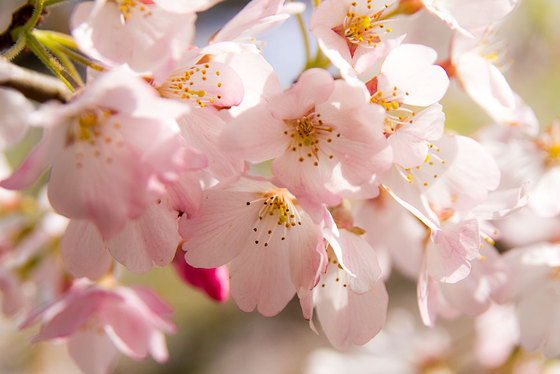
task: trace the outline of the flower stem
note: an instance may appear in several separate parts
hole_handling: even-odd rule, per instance
[[[66,1],[68,0],[44,0],[44,5],[45,7],[49,6]]]
[[[74,40],[71,36],[63,33],[53,31],[41,30],[36,29],[31,33],[35,36],[43,43],[48,42],[54,42],[69,48],[78,49],[77,45]]]
[[[31,51],[62,81],[73,93],[79,85],[75,80],[63,67],[57,59],[53,57],[43,45],[30,32],[26,32],[25,37],[27,41],[27,44]]]
[[[69,35],[53,31],[37,30],[33,30],[33,34],[41,43],[54,52],[55,49],[71,58],[72,60],[96,70],[100,71],[104,71],[105,69],[88,58],[77,52],[78,48],[73,38]]]
[[[20,34],[24,34],[34,28],[37,24],[42,14],[44,6],[44,0],[35,0],[34,8],[32,16],[29,18],[25,24],[12,30],[11,33],[13,40],[19,39]]]
[[[50,75],[40,73],[14,65],[10,65],[10,75],[0,77],[0,86],[5,87],[9,87],[18,90],[28,98],[39,102],[43,102],[54,99],[63,102],[70,100],[72,94],[60,80]]]
[[[311,58],[309,39],[307,34],[307,30],[302,16],[299,12],[296,16],[297,21],[302,35],[305,51],[306,60],[306,64],[304,65],[308,66],[310,62]]]
[[[9,61],[13,60],[25,47],[26,45],[26,41],[25,37],[21,34],[20,34],[17,39],[15,44],[3,53],[4,54],[1,55]]]

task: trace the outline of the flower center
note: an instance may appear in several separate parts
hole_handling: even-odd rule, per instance
[[[75,120],[73,124],[70,128],[67,134],[67,146],[75,142],[87,142],[91,144],[95,143],[96,138],[100,137],[102,133],[102,128],[107,119],[112,115],[111,110],[89,109],[80,114]]]
[[[408,183],[413,184],[420,185],[427,188],[433,180],[434,183],[444,172],[447,166],[446,161],[441,154],[441,149],[432,144],[427,144],[428,149],[428,153],[423,163],[412,168],[406,168],[399,166],[398,169],[401,175],[405,178]],[[431,209],[438,210],[435,206]]]
[[[286,119],[284,121],[288,128],[283,133],[291,139],[289,147],[291,151],[300,153],[299,162],[303,162],[307,160],[313,160],[314,166],[318,166],[320,158],[319,156],[322,151],[331,160],[334,156],[329,151],[327,144],[332,143],[336,138],[340,138],[340,133],[335,134],[333,126],[324,123],[320,117],[320,114],[310,111],[310,113],[298,119]]]
[[[342,28],[339,33],[345,37],[350,44],[361,44],[365,46],[372,46],[374,47],[381,41],[380,36],[387,33],[391,32],[391,29],[386,27],[386,26],[381,20],[384,9],[382,9],[376,12],[371,12],[372,6],[371,4],[372,0],[367,0],[366,7],[369,13],[359,15],[358,4],[355,0],[351,5],[346,15]]]
[[[550,167],[555,166],[560,166],[560,121],[554,122],[536,142],[538,147],[545,152],[545,164]]]
[[[140,15],[146,17],[151,15],[151,12],[148,7],[154,3],[150,0],[115,0],[118,6],[121,14],[121,20],[124,24],[132,15],[136,16]]]
[[[176,99],[180,101],[186,101],[202,108],[208,105],[216,105],[222,98],[221,94],[216,93],[215,95],[210,94],[207,89],[200,89],[204,85],[215,85],[212,88],[214,92],[221,90],[223,85],[219,78],[221,74],[219,70],[212,70],[209,64],[206,63],[202,64],[197,64],[187,69],[176,69],[164,84],[157,89],[163,97]]]
[[[282,230],[282,235],[279,240],[285,240],[288,232],[291,228],[302,225],[302,221],[299,213],[296,207],[297,203],[294,197],[283,187],[264,193],[261,198],[247,203],[247,205],[263,203],[258,213],[258,217],[252,230],[256,233],[255,244],[261,244],[266,248],[272,239],[277,230]]]
[[[326,273],[321,276],[320,287],[316,289],[319,291],[324,288],[340,287],[347,288],[348,286],[348,276],[339,263],[330,244],[326,242],[326,247],[328,258],[328,263]]]
[[[75,165],[78,168],[82,167],[84,156],[90,154],[94,157],[103,157],[107,163],[112,163],[112,158],[109,154],[110,150],[107,147],[111,145],[122,147],[123,143],[122,136],[118,130],[122,125],[118,122],[110,120],[114,114],[112,111],[99,108],[87,109],[73,120],[66,134],[65,147],[73,147],[76,161]],[[110,121],[112,125],[108,125]]]
[[[384,127],[384,133],[387,138],[400,128],[408,124],[412,124],[416,113],[400,102],[398,97],[402,97],[402,92],[395,86],[392,93],[386,97],[382,91],[375,92],[371,97],[370,103],[376,104],[382,106],[386,111]],[[410,93],[406,92],[403,94],[407,95]]]

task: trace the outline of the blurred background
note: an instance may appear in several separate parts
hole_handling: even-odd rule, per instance
[[[538,354],[517,356],[529,363],[525,371],[516,370],[514,364],[499,369],[485,370],[478,365],[472,353],[476,330],[472,319],[463,318],[453,321],[440,320],[437,329],[421,327],[416,302],[416,283],[393,272],[387,284],[389,295],[389,314],[387,327],[369,345],[342,356],[331,350],[324,336],[315,334],[302,316],[298,301],[294,300],[277,317],[265,318],[256,313],[243,313],[232,300],[218,305],[201,293],[183,284],[169,267],[153,269],[149,274],[136,275],[123,270],[123,283],[146,285],[156,290],[175,310],[173,319],[177,326],[177,333],[167,337],[170,360],[161,366],[150,359],[139,362],[122,356],[116,373],[263,374],[393,373],[474,373],[539,372],[560,373],[560,368],[555,360],[546,361]],[[520,5],[501,26],[499,34],[505,42],[499,44],[499,53],[507,64],[506,76],[514,90],[533,108],[542,126],[547,126],[559,115],[560,81],[560,35],[558,24],[560,17],[560,0],[522,0]],[[79,371],[67,356],[65,347],[45,343],[29,345],[30,338],[36,330],[19,331],[14,321],[0,317],[0,374],[75,373]],[[262,48],[263,54],[277,72],[284,87],[288,87],[297,77],[305,64],[304,49],[300,30],[294,18],[260,37],[266,43]],[[449,128],[468,134],[492,121],[453,81],[446,97],[442,101]],[[413,16],[406,42],[422,42],[435,48],[442,59],[446,59],[451,32],[437,19],[423,11]],[[244,5],[247,1],[227,0],[198,15],[196,44],[200,46]],[[68,32],[67,19],[75,2],[69,1],[54,8],[43,24],[43,28]],[[22,56],[15,62],[40,69],[28,56]],[[11,154],[12,162],[17,163],[18,154]],[[311,4],[304,16],[308,19]]]

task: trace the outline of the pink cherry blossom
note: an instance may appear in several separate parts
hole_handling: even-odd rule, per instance
[[[557,120],[537,137],[528,137],[517,128],[507,128],[496,125],[485,128],[480,133],[480,137],[486,148],[496,155],[503,177],[505,186],[512,186],[530,182],[529,194],[530,198],[526,209],[498,223],[499,228],[504,234],[504,241],[513,246],[525,246],[535,242],[544,241],[554,241],[558,239],[558,232],[555,228],[560,217],[560,195],[557,188],[560,174],[558,151],[560,140],[560,124]]]
[[[160,6],[163,1],[133,1],[129,0],[107,1],[98,0],[80,3],[76,7],[70,21],[72,30],[72,34],[81,50],[90,56],[111,67],[126,64],[135,72],[152,74],[156,80],[164,79],[173,68],[176,62],[191,43],[194,33],[195,9],[188,9],[176,1]]]
[[[424,224],[433,229],[438,227],[437,219],[434,209],[443,211],[447,208],[459,210],[467,210],[484,202],[489,192],[497,188],[500,180],[500,172],[494,159],[479,143],[470,138],[458,135],[453,136],[444,135],[436,142],[427,146],[428,151],[423,163],[410,168],[395,166],[388,172],[382,175],[381,180],[393,197],[406,208],[419,218]]]
[[[69,353],[80,369],[86,373],[108,373],[115,365],[118,351],[138,360],[143,359],[150,355],[159,362],[167,361],[168,355],[163,332],[170,333],[175,332],[175,326],[167,318],[172,312],[171,308],[149,289],[141,287],[125,287],[107,288],[82,281],[76,281],[70,290],[59,298],[32,313],[20,327],[24,328],[41,321],[41,330],[32,341],[37,342],[55,339],[62,339],[66,341]]]
[[[292,194],[285,189],[279,188],[267,181],[243,178],[231,185],[218,185],[206,191],[199,212],[191,218],[182,217],[179,224],[179,232],[186,241],[183,246],[187,263],[195,267],[214,268],[228,263],[230,273],[232,297],[243,311],[252,311],[256,306],[261,315],[270,316],[279,313],[293,296],[298,289],[312,289],[318,280],[319,273],[323,270],[326,259],[319,226],[312,221],[310,216],[298,205]]]
[[[350,76],[364,72],[376,62],[386,56],[392,48],[399,44],[405,36],[388,38],[388,34],[392,36],[391,19],[384,19],[385,15],[391,13],[388,9],[392,4],[396,4],[396,0],[382,1],[325,0],[315,9],[310,24],[310,29],[317,39],[322,51],[340,69],[343,76]]]
[[[61,250],[65,268],[75,277],[87,277],[93,279],[98,279],[108,271],[113,258],[134,273],[143,273],[149,271],[154,265],[161,266],[168,265],[173,259],[180,237],[177,231],[177,212],[170,209],[160,202],[148,206],[140,217],[127,222],[123,229],[109,240],[105,241],[95,226],[86,220],[71,220],[67,230],[61,241]]]
[[[364,87],[355,87],[341,80],[333,80],[325,70],[313,69],[306,71],[290,89],[273,97],[266,103],[244,112],[233,120],[224,131],[221,144],[233,154],[252,162],[261,162],[273,158],[272,171],[275,177],[299,198],[305,198],[317,203],[336,205],[340,202],[340,186],[345,183],[358,187],[369,182],[377,173],[386,169],[390,164],[391,154],[381,130],[384,115],[382,108],[368,104],[368,96]]]
[[[458,0],[421,0],[426,9],[444,21],[450,28],[472,37],[473,33],[487,27],[503,18],[512,11],[518,2],[518,0],[494,0],[490,1],[484,0],[472,0],[468,1]]]
[[[277,91],[281,88],[270,66],[259,54],[254,46],[223,42],[225,43],[215,43],[205,48],[192,50],[178,63],[177,67],[163,83],[157,87],[162,97],[173,98],[192,107],[188,114],[181,117],[178,122],[184,136],[191,145],[204,153],[208,158],[208,171],[219,181],[243,174],[246,168],[243,160],[224,153],[218,143],[219,138],[231,114],[226,112],[234,111],[238,113],[259,103],[269,90]]]
[[[509,275],[504,261],[493,246],[494,242],[493,237],[497,238],[499,234],[487,220],[499,219],[527,204],[527,185],[517,189],[505,190],[491,193],[484,203],[466,212],[439,212],[443,219],[439,229],[432,231],[431,241],[427,243],[418,284],[418,295],[420,310],[424,323],[430,326],[434,324],[436,313],[449,317],[464,314],[475,316],[487,310],[492,302],[504,303],[507,298]]]
[[[509,277],[505,263],[496,250],[491,245],[485,245],[480,251],[481,257],[471,262],[469,275],[455,283],[439,282],[430,276],[428,281],[431,285],[423,285],[424,279],[419,282],[419,292],[423,287],[427,287],[428,293],[421,306],[422,315],[425,325],[434,326],[436,314],[440,313],[445,317],[453,317],[463,314],[473,317],[485,312],[494,302],[504,302],[507,298],[507,289]]]
[[[64,286],[65,278],[60,262],[56,254],[56,243],[67,224],[67,219],[52,212],[46,201],[44,190],[40,191],[38,199],[23,194],[18,191],[9,191],[0,189],[0,305],[2,313],[8,316],[14,316],[28,311],[32,306],[38,294],[43,298],[53,297],[59,294]]]
[[[511,295],[516,304],[516,313],[519,321],[521,346],[530,352],[539,348],[549,357],[554,357],[560,355],[560,342],[558,338],[560,331],[557,315],[560,310],[560,283],[558,270],[560,265],[560,246],[547,243],[539,243],[531,246],[513,249],[508,252],[505,256],[512,277],[511,290]]]
[[[560,215],[560,194],[557,188],[560,182],[560,120],[556,120],[550,126],[535,142],[538,147],[540,152],[536,154],[529,155],[529,157],[539,157],[541,162],[539,166],[544,166],[543,170],[537,166],[536,170],[542,173],[534,182],[535,183],[530,204],[534,211],[540,215],[546,217],[552,217]]]
[[[386,191],[382,190],[379,196],[374,199],[355,202],[352,207],[355,225],[366,231],[365,237],[368,242],[375,249],[385,280],[389,276],[393,266],[405,275],[413,279],[417,279],[422,261],[424,242],[429,234],[425,226],[401,205],[396,202]]]
[[[323,330],[331,343],[337,349],[346,350],[353,344],[363,345],[369,341],[380,331],[384,324],[387,310],[388,297],[374,250],[360,235],[364,231],[357,228],[333,230],[326,236],[331,246],[328,247],[329,258],[326,272],[322,274],[318,284],[313,290],[303,290],[297,293],[301,301],[304,316],[311,321],[312,311],[314,306]]]
[[[95,226],[86,220],[71,220],[60,242],[61,255],[66,270],[76,277],[87,277],[91,279],[98,279],[109,271],[114,259],[135,273],[144,273],[148,271],[154,266],[166,266],[172,261],[174,257],[181,240],[177,230],[177,222],[178,216],[183,215],[191,216],[198,210],[202,193],[199,179],[195,173],[183,173],[177,183],[167,186],[167,193],[156,201],[148,205],[140,217],[127,221],[123,229],[108,240],[104,240],[99,231]]]
[[[143,81],[117,70],[104,74],[67,105],[47,104],[34,114],[34,123],[45,128],[44,137],[16,172],[9,178],[1,182],[2,187],[14,189],[31,185],[46,169],[51,168],[48,190],[49,200],[56,211],[70,218],[91,220],[107,240],[123,228],[127,220],[139,217],[147,206],[163,193],[165,185],[176,181],[181,171],[201,169],[206,166],[205,157],[191,149],[183,142],[174,119],[184,113],[189,107],[156,97],[156,93]]]
[[[212,43],[227,41],[246,42],[254,42],[256,36],[288,19],[291,13],[301,13],[304,9],[304,3],[292,2],[285,4],[285,0],[252,0],[211,38]]]
[[[477,359],[483,367],[490,368],[496,368],[506,363],[513,351],[519,343],[519,330],[515,313],[515,307],[511,304],[500,305],[494,303],[487,311],[478,317],[475,321],[477,336],[475,347],[474,349]]]
[[[456,35],[451,46],[451,59],[452,69],[450,73],[458,79],[467,94],[498,123],[521,128],[528,134],[533,136],[537,134],[539,127],[538,121],[532,109],[512,89],[503,74],[498,67],[500,57],[497,51],[493,50],[491,45],[484,36],[481,40],[472,39],[461,35]]]
[[[163,9],[167,11],[180,13],[195,12],[199,12],[204,11],[212,7],[223,0],[191,0],[187,1],[183,0],[143,0],[144,3],[149,4],[150,2],[154,3]]]
[[[356,347],[346,352],[342,352],[328,348],[321,348],[314,351],[308,358],[304,374],[337,374],[343,372],[358,374],[397,373],[417,373],[431,369],[443,362],[443,366],[436,367],[445,371],[444,364],[452,345],[452,338],[447,330],[438,326],[433,328],[424,327],[409,309],[404,307],[396,307],[388,311],[387,322],[383,329],[373,340],[361,347]]]
[[[422,45],[404,44],[393,49],[385,59],[381,67],[380,73],[366,84],[371,94],[371,102],[382,106],[386,112],[384,131],[393,150],[394,156],[394,162],[406,168],[415,166],[423,162],[427,155],[430,142],[438,140],[442,136],[445,116],[441,106],[437,102],[444,96],[450,81],[441,66],[434,65],[437,57],[436,52],[432,49]]]

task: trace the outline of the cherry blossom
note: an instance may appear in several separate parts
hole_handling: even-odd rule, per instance
[[[498,66],[499,62],[499,50],[494,50],[484,35],[481,40],[472,39],[461,35],[456,35],[452,43],[450,65],[447,72],[458,79],[466,93],[492,117],[498,123],[521,128],[528,134],[533,136],[537,134],[539,127],[538,121],[532,109],[511,88]]]
[[[373,199],[353,202],[352,209],[354,217],[354,224],[366,231],[365,237],[368,242],[375,249],[385,280],[389,277],[393,267],[414,280],[420,272],[424,243],[429,234],[425,226],[401,205],[394,200],[386,191],[382,190],[379,196]],[[396,226],[400,229],[395,230]]]
[[[475,320],[477,335],[477,341],[475,347],[475,353],[478,361],[486,368],[495,368],[504,364],[519,342],[519,330],[516,319],[514,306],[510,304],[503,305],[493,304],[489,309]]]
[[[165,78],[173,68],[176,62],[191,43],[194,33],[194,24],[196,17],[194,8],[185,9],[185,5],[177,1],[171,3],[163,1],[134,1],[130,0],[104,1],[99,0],[94,2],[88,1],[77,5],[71,18],[72,34],[81,50],[92,57],[112,67],[126,63],[133,71],[140,73],[152,73],[156,80]]]
[[[276,178],[297,196],[318,203],[337,205],[340,201],[341,178],[351,185],[358,187],[369,182],[377,172],[383,171],[390,165],[391,153],[381,132],[381,123],[383,119],[383,111],[380,107],[368,105],[365,87],[354,87],[341,80],[333,80],[325,70],[312,69],[305,72],[290,89],[271,98],[269,102],[242,113],[229,124],[222,136],[222,145],[233,154],[252,162],[260,162],[273,158],[272,170]],[[337,167],[340,172],[335,174]]]
[[[442,220],[440,228],[432,231],[431,241],[427,243],[418,284],[418,297],[421,314],[425,324],[433,326],[437,312],[447,317],[463,314],[475,316],[487,310],[493,302],[504,303],[507,299],[507,287],[510,275],[503,260],[494,247],[494,238],[499,238],[499,234],[489,221],[500,219],[527,204],[527,186],[523,186],[519,189],[504,190],[491,193],[485,202],[465,212],[451,212],[439,213]]]
[[[386,324],[383,329],[375,338],[365,345],[360,347],[355,347],[347,352],[341,352],[328,348],[321,348],[314,351],[308,358],[304,373],[309,374],[334,374],[347,371],[358,374],[383,373],[394,373],[417,372],[433,368],[446,370],[445,361],[452,346],[452,338],[448,331],[440,327],[428,328],[422,325],[408,309],[400,307],[389,311]]]
[[[445,116],[438,102],[446,92],[449,82],[444,70],[440,66],[434,65],[438,54],[432,49],[423,45],[403,44],[391,51],[382,64],[379,74],[367,83],[371,96],[370,101],[383,107],[386,112],[384,131],[393,150],[394,156],[394,162],[406,168],[415,166],[424,161],[428,153],[428,145],[442,136]],[[419,110],[422,106],[427,108]]]
[[[396,165],[388,172],[382,175],[382,181],[388,191],[400,203],[409,210],[431,229],[438,229],[438,218],[434,210],[443,211],[447,208],[466,211],[485,201],[489,191],[497,189],[500,179],[500,172],[494,159],[479,143],[468,137],[443,135],[436,143],[427,145],[428,152],[424,162],[411,168],[404,168]]]
[[[187,147],[179,136],[179,130],[172,118],[180,116],[188,108],[170,101],[159,99],[149,86],[142,81],[117,70],[105,74],[97,80],[69,105],[47,104],[35,113],[34,123],[45,128],[45,136],[15,173],[9,178],[1,182],[2,187],[14,189],[31,185],[46,169],[51,168],[48,190],[49,199],[56,211],[70,218],[91,220],[107,240],[123,228],[127,220],[140,216],[148,204],[156,199],[164,190],[164,185],[177,181],[180,171],[204,168],[207,164],[204,156]]]
[[[531,351],[541,347],[545,355],[552,357],[558,356],[560,349],[558,338],[558,331],[559,327],[556,316],[560,307],[558,269],[560,265],[560,249],[557,244],[540,243],[527,247],[511,249],[505,256],[512,277],[511,288],[512,297],[516,302],[516,312],[519,322],[521,347]]]
[[[259,55],[254,46],[223,42],[225,43],[216,43],[204,48],[191,50],[183,57],[169,77],[157,88],[162,96],[183,102],[191,107],[189,113],[179,118],[178,122],[184,137],[192,146],[203,152],[208,158],[208,172],[219,181],[240,175],[247,169],[242,159],[233,157],[222,150],[218,143],[219,137],[231,115],[224,112],[234,111],[238,113],[259,103],[267,92],[280,90],[280,86],[269,64]]]
[[[479,133],[482,142],[497,158],[503,177],[503,185],[512,186],[530,182],[529,192],[530,198],[526,208],[512,215],[497,223],[498,228],[503,234],[503,240],[510,246],[526,246],[536,242],[545,241],[556,241],[559,237],[556,229],[559,217],[560,210],[558,189],[554,187],[557,183],[557,177],[559,172],[557,150],[560,138],[558,121],[555,121],[537,137],[529,137],[519,128],[507,128],[496,125],[485,128]]]
[[[350,76],[364,72],[376,62],[386,56],[392,48],[398,45],[402,41],[403,37],[394,36],[390,38],[386,35],[391,35],[391,20],[386,20],[384,16],[391,11],[387,9],[397,1],[393,0],[387,1],[357,0],[325,0],[315,9],[310,23],[310,29],[317,39],[321,49],[341,71],[343,76]]]
[[[518,0],[495,0],[491,1],[479,0],[464,1],[460,0],[420,0],[426,9],[441,19],[451,28],[471,37],[478,31],[487,27],[503,18],[512,11],[518,2]],[[413,2],[415,1],[404,0],[404,2]]]
[[[160,363],[168,359],[165,334],[175,332],[170,307],[149,289],[130,284],[151,271],[159,285],[161,273],[223,304],[230,296],[240,310],[270,317],[299,304],[303,317],[318,337],[307,334],[309,347],[327,343],[348,355],[321,350],[301,372],[431,372],[540,371],[551,362],[542,358],[560,356],[560,282],[560,119],[541,132],[536,113],[513,88],[525,83],[505,77],[505,41],[494,42],[497,26],[518,6],[519,0],[317,0],[313,2],[252,0],[227,20],[219,22],[229,5],[206,12],[221,0],[96,0],[69,2],[58,0],[4,0],[0,6],[0,113],[0,313],[14,320],[24,318],[21,328],[38,325],[33,342],[63,343],[80,371],[95,374],[111,374],[121,353],[138,360],[151,356]],[[274,357],[230,364],[243,348],[224,339],[222,355],[202,371],[262,372],[261,361],[270,367]],[[488,114],[489,124],[457,117],[456,105],[468,97]],[[515,19],[516,49],[537,61],[542,57],[520,32],[524,15]],[[52,29],[47,18],[67,9],[70,35]],[[0,370],[29,371],[29,367],[12,366],[10,350],[0,349]],[[47,76],[25,61],[30,53],[55,76]],[[270,337],[286,336],[289,350],[300,350],[288,328]],[[301,70],[283,74],[286,58],[300,64]],[[199,310],[186,293],[179,298],[181,305]],[[183,321],[200,330],[197,312]],[[286,21],[279,35],[263,34]],[[531,101],[543,105],[542,92],[534,92]],[[291,26],[298,27],[301,39],[292,41]],[[215,341],[200,342],[205,347],[216,346]],[[529,14],[542,16],[544,6]]]
[[[273,27],[285,21],[293,13],[301,13],[305,8],[304,3],[294,2],[289,2],[285,5],[285,0],[252,0],[211,38],[212,43],[227,41],[248,42],[254,42],[256,36]]]
[[[165,362],[168,357],[167,349],[163,332],[170,333],[175,332],[175,327],[168,317],[172,312],[171,308],[149,289],[142,287],[122,287],[108,288],[98,285],[92,285],[84,281],[76,281],[69,291],[56,300],[34,311],[20,327],[24,328],[41,321],[41,330],[32,341],[37,342],[55,339],[65,339],[69,353],[80,369],[86,373],[107,373],[115,367],[118,351],[135,359],[143,359],[150,355],[159,362]]]
[[[322,274],[318,284],[312,291],[304,290],[298,292],[305,318],[311,320],[314,306],[322,327],[331,344],[337,349],[346,350],[353,344],[363,345],[372,339],[381,329],[385,321],[388,297],[374,250],[360,235],[364,232],[357,227],[347,229],[334,230],[325,236],[331,245],[326,248],[329,256],[326,272]]]
[[[243,178],[231,185],[218,185],[206,191],[199,212],[191,218],[182,217],[179,224],[179,232],[186,241],[183,246],[187,263],[195,267],[212,268],[227,264],[230,272],[232,297],[243,311],[251,311],[256,307],[261,314],[269,316],[279,313],[299,289],[311,289],[317,283],[320,271],[324,268],[326,259],[319,226],[312,221],[310,216],[299,206],[291,193],[286,189],[277,187],[267,181]]]

